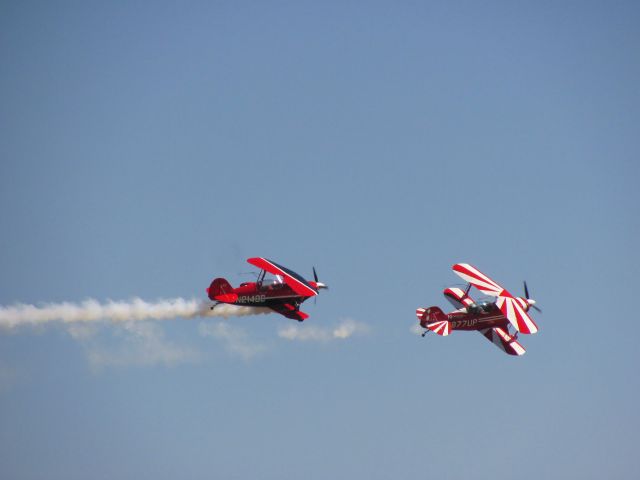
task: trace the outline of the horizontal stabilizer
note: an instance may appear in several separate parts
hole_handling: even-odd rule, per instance
[[[439,335],[444,336],[448,336],[451,330],[450,326],[450,322],[446,321],[438,321],[436,322],[427,324],[427,328],[432,331]]]

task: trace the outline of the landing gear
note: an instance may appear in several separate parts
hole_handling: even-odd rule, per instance
[[[209,308],[211,309],[209,310],[213,311],[214,309],[220,302],[217,302]]]
[[[421,335],[421,337],[423,337],[424,338],[429,331],[428,329],[424,331]]]

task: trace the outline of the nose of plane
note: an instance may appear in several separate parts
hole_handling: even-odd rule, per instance
[[[532,308],[538,312],[542,314],[542,310],[538,307],[536,305],[537,302],[534,299],[528,298],[525,299],[525,305],[526,311],[527,311]]]

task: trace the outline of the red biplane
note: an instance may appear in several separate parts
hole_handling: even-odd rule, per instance
[[[260,257],[248,258],[247,262],[261,269],[256,282],[244,282],[238,288],[233,288],[225,278],[215,278],[206,290],[209,298],[216,302],[210,309],[214,309],[217,304],[222,303],[244,306],[267,307],[288,318],[302,321],[306,319],[309,315],[299,310],[300,305],[307,299],[318,295],[319,290],[329,288],[319,281],[314,267],[313,269],[314,281],[308,281],[298,274],[270,260]],[[272,274],[274,279],[266,279],[266,273]]]
[[[426,329],[423,336],[430,330],[442,336],[448,335],[454,330],[477,330],[499,348],[509,355],[523,355],[526,351],[517,340],[518,332],[526,334],[536,333],[539,329],[526,312],[531,308],[541,311],[535,304],[535,300],[530,298],[526,282],[524,284],[525,297],[516,297],[474,267],[468,264],[457,264],[452,267],[455,273],[468,283],[467,289],[447,288],[442,292],[457,310],[446,314],[437,306],[416,309],[416,314],[422,327]],[[486,295],[495,298],[476,302],[468,294],[472,285]],[[514,329],[513,333],[508,332],[510,326]]]

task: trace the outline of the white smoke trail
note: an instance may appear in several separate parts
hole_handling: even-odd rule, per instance
[[[333,340],[343,340],[355,335],[365,335],[369,333],[369,328],[366,324],[350,319],[344,319],[337,325],[333,327],[327,327],[325,328],[313,325],[296,325],[290,324],[282,328],[278,332],[278,336],[287,340],[294,341],[312,341],[325,342]]]
[[[167,299],[161,299],[154,302],[147,302],[137,297],[129,301],[108,301],[103,304],[91,298],[80,303],[72,303],[68,302],[44,304],[39,306],[27,304],[18,304],[6,307],[0,305],[0,328],[11,329],[23,326],[33,326],[56,322],[68,323],[107,321],[118,322],[150,320],[163,320],[176,318],[219,317],[243,316],[270,313],[270,309],[263,307],[243,307],[225,304],[217,305],[214,310],[210,310],[211,303],[193,299],[189,300],[181,298]]]
[[[248,362],[254,357],[267,351],[267,346],[250,337],[246,330],[221,322],[214,323],[208,322],[201,322],[198,328],[200,335],[204,337],[212,337],[222,342],[228,353],[239,356]]]

